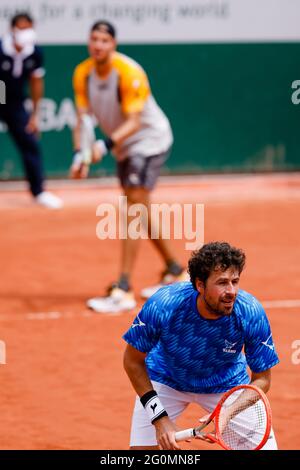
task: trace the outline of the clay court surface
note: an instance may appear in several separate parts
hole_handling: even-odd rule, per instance
[[[9,185],[0,186],[0,255],[2,270],[0,286],[0,339],[6,342],[8,364],[0,366],[1,449],[126,449],[128,445],[131,413],[135,394],[122,368],[122,356],[125,344],[121,338],[138,311],[113,315],[94,314],[85,308],[85,299],[102,294],[108,283],[117,277],[120,245],[118,240],[100,240],[96,238],[97,205],[104,202],[118,203],[119,191],[116,182],[104,184],[93,181],[89,184],[49,183],[50,188],[65,200],[65,210],[53,212],[34,206],[26,192]],[[269,395],[273,412],[274,426],[280,449],[300,449],[300,413],[299,408],[300,366],[292,363],[292,342],[300,338],[300,247],[299,240],[300,218],[300,174],[268,175],[162,179],[153,195],[155,202],[205,203],[205,241],[225,240],[245,249],[247,256],[247,267],[240,286],[258,297],[264,304],[270,320],[281,363],[273,369],[273,383]],[[157,282],[163,264],[147,239],[141,245],[133,280],[137,297],[141,288]],[[190,408],[179,422],[183,426],[192,426],[202,413],[195,408]],[[174,240],[174,245],[181,261],[186,262],[189,256],[184,240]],[[195,441],[185,448],[216,448]]]

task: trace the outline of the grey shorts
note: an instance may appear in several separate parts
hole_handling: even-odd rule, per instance
[[[117,172],[122,188],[131,187],[142,187],[151,190],[153,189],[156,183],[162,167],[170,153],[170,149],[167,152],[149,157],[139,156],[131,156],[117,163]]]

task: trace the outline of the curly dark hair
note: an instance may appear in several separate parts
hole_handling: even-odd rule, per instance
[[[239,272],[240,275],[243,270],[245,265],[245,253],[240,249],[236,248],[225,242],[212,242],[206,244],[200,249],[193,252],[188,264],[188,270],[192,284],[196,289],[196,278],[200,279],[205,284],[211,272],[217,268],[219,268],[224,271],[231,267],[235,267]]]

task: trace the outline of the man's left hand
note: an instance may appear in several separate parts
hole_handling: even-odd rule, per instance
[[[100,139],[102,140],[98,140],[93,144],[92,151],[92,163],[97,163],[101,162],[105,154],[106,155],[107,153],[107,149],[104,140]]]
[[[39,134],[39,128],[38,117],[36,113],[32,113],[30,117],[26,127],[25,129],[27,133],[32,134]]]

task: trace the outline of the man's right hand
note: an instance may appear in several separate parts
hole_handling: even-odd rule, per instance
[[[156,429],[156,434],[157,442],[159,446],[160,450],[181,450],[178,444],[175,440],[175,432],[179,430],[176,425],[172,422],[168,416],[164,416],[156,421],[154,425]]]

